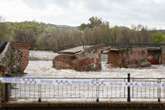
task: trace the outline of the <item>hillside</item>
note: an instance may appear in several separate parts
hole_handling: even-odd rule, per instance
[[[103,21],[100,19],[96,17],[91,17],[88,23],[83,23],[79,26],[72,26],[62,25],[48,24],[40,22],[31,21],[19,22],[0,22],[0,40],[12,41],[16,41],[30,43],[32,46],[31,50],[47,50],[58,51],[82,45],[91,45],[104,44],[108,45],[113,43],[118,44],[124,45],[129,43],[164,43],[165,41],[165,30],[149,30],[143,26],[141,25],[130,29],[130,28],[122,26],[118,26],[112,27],[110,26],[109,22]]]

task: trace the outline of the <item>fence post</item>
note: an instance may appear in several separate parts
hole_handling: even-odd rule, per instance
[[[9,100],[9,84],[8,83],[4,83],[3,85],[2,83],[2,101],[1,99],[2,103],[7,103]]]
[[[4,83],[2,89],[2,103],[5,103],[9,101],[10,91],[11,93],[10,88],[10,84],[8,83]],[[10,75],[8,74],[3,75],[6,77],[10,77]]]
[[[127,85],[127,102],[131,102],[131,96],[130,89],[130,85]],[[128,73],[127,81],[129,84],[130,80],[130,73]]]
[[[158,102],[162,101],[160,100],[161,96],[161,88],[160,83],[161,85],[161,79],[159,78],[157,83],[158,83],[157,91],[158,101]]]
[[[42,92],[41,94],[42,90],[41,85],[40,83],[38,86],[38,96],[39,94],[38,102],[42,102],[41,96],[42,98]]]
[[[97,77],[96,80],[96,101],[98,104],[99,100],[99,85],[100,87]]]

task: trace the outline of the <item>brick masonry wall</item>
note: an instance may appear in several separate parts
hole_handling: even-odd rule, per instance
[[[74,56],[64,55],[59,55],[55,57],[53,61],[53,67],[57,69],[73,69],[73,60]]]
[[[136,67],[147,66],[151,66],[149,65],[150,63],[148,62],[147,61],[147,57],[148,53],[147,54],[147,49],[143,48],[132,48],[131,50],[123,51],[118,50],[116,51],[112,51],[110,50],[108,54],[108,63],[109,63],[111,67]],[[144,64],[142,63],[145,61],[147,62],[148,63]]]
[[[23,73],[24,71],[28,65],[29,61],[29,54],[30,44],[22,43],[14,43],[16,42],[12,43],[12,46],[16,49],[17,49],[21,51],[21,57],[20,68]]]
[[[101,60],[100,55],[96,54],[98,55],[92,54],[94,55],[89,55],[90,54],[86,55],[80,56],[79,55],[77,56],[61,55],[56,56],[53,61],[53,67],[57,69],[73,69],[79,71],[94,71],[101,70]]]
[[[130,50],[128,54],[130,56],[127,57],[129,62],[131,63],[136,61],[140,61],[141,60],[146,59],[148,54],[147,49],[143,48],[132,48],[134,49]]]
[[[27,49],[21,49],[22,53],[22,59],[21,66],[21,70],[24,71],[28,65],[29,61],[29,50]]]
[[[75,70],[80,71],[90,71],[94,70],[94,66],[92,69],[92,67],[94,64],[94,59],[90,58],[86,58],[84,59],[78,60],[76,65],[75,63]]]
[[[58,60],[57,62],[57,60],[53,62],[53,67],[55,67],[57,69],[73,69],[73,65],[72,64],[65,61],[62,61]]]
[[[108,54],[108,63],[109,63],[111,67],[120,67],[122,62],[122,57],[120,53],[118,52],[110,51]]]
[[[81,71],[97,71],[101,70],[101,57],[99,52],[95,52],[97,53],[92,53],[87,55],[87,56],[83,58],[78,60],[75,64],[76,66],[76,70]]]

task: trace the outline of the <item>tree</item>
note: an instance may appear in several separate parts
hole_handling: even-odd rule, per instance
[[[33,31],[27,30],[17,30],[15,33],[16,37],[15,35],[15,41],[19,42],[23,42],[31,44],[31,45],[33,49],[36,41],[35,40],[35,35]]]
[[[8,41],[9,39],[8,33],[9,33],[8,27],[6,23],[4,22],[3,21],[1,16],[0,19],[0,40]]]
[[[106,22],[102,21],[102,19],[98,17],[92,17],[88,19],[89,23],[86,24],[84,23],[79,26],[79,28],[82,32],[83,33],[82,37],[83,35],[83,40],[81,39],[83,42],[83,44],[92,45],[105,43],[103,44],[109,44],[111,40],[111,36],[110,33],[111,35],[110,31],[109,22]]]
[[[81,30],[82,31],[86,29],[88,27],[87,24],[83,23],[79,26],[80,31]]]
[[[95,17],[91,17],[90,19],[89,17],[89,22],[91,22],[87,25],[91,28],[95,28],[93,27],[99,26],[104,23],[102,22],[101,18]]]
[[[84,30],[88,28],[93,28],[97,26],[104,24],[103,23],[101,19],[101,18],[96,17],[92,16],[94,17],[89,18],[88,22],[89,20],[89,23],[85,24],[86,23],[82,23],[79,27],[80,30]]]
[[[160,43],[165,42],[165,34],[164,34],[160,32],[157,32],[152,35],[152,39],[154,43]]]

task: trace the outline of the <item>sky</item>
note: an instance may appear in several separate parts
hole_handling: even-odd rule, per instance
[[[16,22],[25,21],[35,21],[48,23],[60,25],[64,25],[77,26],[81,24],[82,23],[86,23],[91,16],[97,16],[101,18],[102,18],[102,20],[110,22],[110,26],[118,25],[121,26],[128,26],[141,24],[150,28],[165,29],[165,0],[0,0],[0,15],[3,19],[5,21],[18,21]]]

